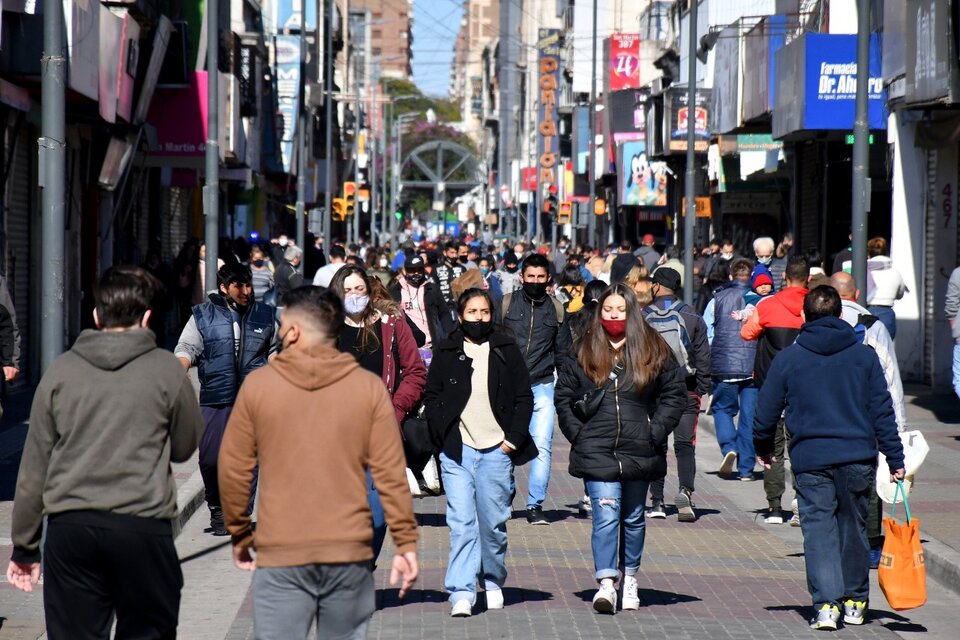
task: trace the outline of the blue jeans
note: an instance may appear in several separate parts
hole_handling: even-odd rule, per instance
[[[808,587],[815,609],[825,604],[840,604],[847,598],[865,601],[869,598],[869,547],[866,528],[869,497],[874,490],[876,463],[854,463],[817,471],[796,473],[795,477],[803,541]]]
[[[619,579],[619,566],[618,546],[622,527],[624,570],[625,575],[636,575],[639,570],[645,539],[645,524],[644,507],[649,485],[648,481],[632,481],[610,482],[586,480],[586,488],[592,504],[592,533],[591,542],[595,568],[595,577],[597,581],[607,578]]]
[[[541,506],[546,497],[550,476],[555,417],[556,412],[554,404],[554,381],[532,386],[534,409],[529,429],[532,438],[538,449],[538,456],[530,463],[527,508]]]
[[[445,579],[445,587],[450,595],[450,601],[468,600],[475,605],[478,577],[483,580],[485,590],[489,591],[501,589],[506,579],[507,523],[511,516],[514,465],[510,457],[497,446],[480,451],[463,444],[461,463],[457,462],[440,452],[441,473],[447,499],[446,519],[450,530],[449,563]]]
[[[953,348],[953,359],[952,372],[953,386],[956,394],[960,397],[960,344],[955,344]]]
[[[882,324],[886,327],[890,335],[891,340],[895,339],[896,331],[896,316],[892,307],[882,306],[876,306],[870,305],[868,308],[869,313],[877,317]]]
[[[741,477],[752,476],[756,457],[753,439],[753,424],[758,392],[751,378],[743,381],[733,382],[715,381],[713,389],[713,401],[712,405],[717,438],[723,456],[732,451],[738,455],[738,472]],[[734,417],[739,413],[740,418],[734,426]]]
[[[368,487],[368,504],[371,510],[372,515],[373,535],[372,547],[374,556],[373,561],[375,565],[381,551],[386,537],[387,527],[385,516],[378,493],[373,483],[372,476],[368,468],[366,472]]]

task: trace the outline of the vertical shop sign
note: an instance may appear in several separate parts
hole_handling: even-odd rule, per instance
[[[559,162],[559,142],[557,126],[557,101],[560,52],[559,39],[560,31],[556,29],[538,29],[539,71],[538,148],[538,185],[542,190],[557,184],[557,169]]]

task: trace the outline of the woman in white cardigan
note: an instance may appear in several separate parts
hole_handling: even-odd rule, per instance
[[[896,337],[896,318],[893,308],[894,303],[904,296],[907,289],[900,273],[892,265],[892,261],[887,255],[887,241],[881,237],[876,237],[869,240],[867,246],[868,259],[867,266],[867,307],[871,314],[877,316],[887,329],[892,339]]]

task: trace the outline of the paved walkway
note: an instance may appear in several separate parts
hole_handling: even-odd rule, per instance
[[[443,590],[448,541],[443,498],[415,501],[421,528],[422,575],[416,589],[403,603],[397,601],[396,590],[386,586],[386,570],[377,571],[379,611],[371,619],[370,638],[653,638],[788,638],[817,636],[804,625],[809,614],[799,528],[764,525],[759,515],[764,504],[762,484],[720,480],[715,471],[721,461],[709,418],[704,418],[699,436],[696,502],[701,519],[695,524],[679,524],[675,518],[648,521],[647,545],[640,576],[642,610],[609,616],[593,615],[589,602],[595,588],[589,544],[590,522],[575,515],[582,485],[566,473],[567,448],[561,437],[556,444],[554,472],[546,508],[554,524],[548,527],[531,527],[522,519],[522,498],[516,499],[516,517],[510,524],[509,576],[504,611],[486,612],[482,597],[473,618],[452,620]],[[185,526],[177,541],[185,579],[179,636],[188,640],[253,638],[249,575],[233,569],[226,540],[205,534],[206,512],[202,508]],[[957,549],[955,472],[960,446],[960,401],[921,395],[909,400],[911,425],[923,430],[933,450],[918,480],[912,506],[922,520],[924,535],[940,537],[948,551]],[[837,637],[955,639],[960,597],[930,579],[928,604],[919,610],[897,613],[889,610],[875,582],[873,588],[874,616],[866,627],[843,629]],[[41,594],[23,594],[0,581],[0,638],[43,638]],[[15,476],[25,428],[12,405],[0,433],[0,480]],[[12,483],[0,485],[8,493],[0,503],[0,536],[9,534]],[[191,463],[176,469],[182,488],[199,479]],[[668,501],[677,485],[673,468],[667,484]],[[9,554],[9,539],[0,537],[0,554]],[[518,471],[518,488],[526,488],[525,468]],[[390,542],[383,553],[382,566],[389,566]],[[317,499],[336,499],[318,490]]]

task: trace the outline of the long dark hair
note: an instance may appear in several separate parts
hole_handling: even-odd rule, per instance
[[[638,393],[660,374],[668,360],[673,357],[669,347],[659,334],[646,323],[641,306],[632,290],[623,283],[617,283],[607,288],[600,297],[589,328],[575,349],[578,362],[589,379],[599,386],[605,382],[618,359],[622,361]],[[624,345],[615,353],[601,324],[601,315],[604,302],[613,295],[622,296],[626,303],[626,333]]]
[[[361,325],[359,334],[360,342],[359,346],[361,354],[368,351],[368,345],[373,345],[372,351],[378,350],[381,345],[381,340],[374,328],[376,324],[369,322],[378,311],[375,301],[375,292],[373,286],[373,278],[369,277],[364,269],[357,265],[346,263],[335,274],[331,280],[329,288],[345,303],[344,291],[346,278],[356,275],[362,278],[365,284],[370,301],[358,321]]]

